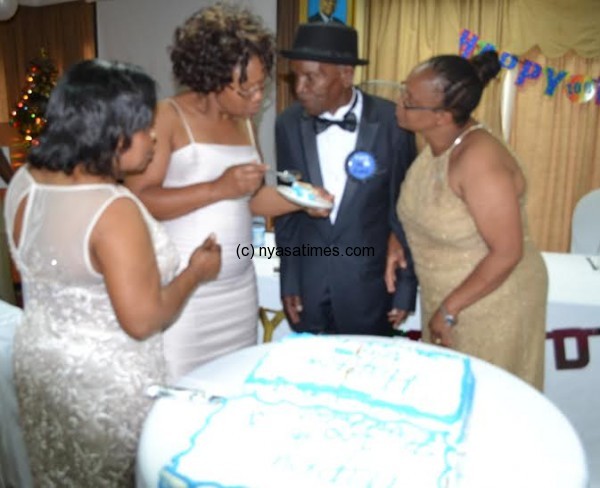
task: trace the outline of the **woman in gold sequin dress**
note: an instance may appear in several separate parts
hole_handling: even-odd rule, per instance
[[[485,86],[500,70],[497,53],[485,52],[468,60],[458,56],[437,56],[417,66],[403,85],[396,112],[399,126],[422,134],[428,144],[411,167],[403,184],[397,210],[406,232],[420,285],[423,339],[478,357],[505,369],[541,390],[543,386],[545,321],[547,293],[547,274],[543,259],[528,235],[525,210],[526,180],[516,158],[505,145],[471,117]],[[389,290],[394,288],[391,270],[403,259],[397,243],[391,243],[386,278]]]

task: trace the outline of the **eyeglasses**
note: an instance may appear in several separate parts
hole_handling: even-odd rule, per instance
[[[234,91],[242,98],[246,100],[251,100],[255,95],[259,93],[262,95],[267,91],[268,87],[266,84],[262,84],[249,89],[244,89],[235,87],[231,84],[227,86]]]
[[[406,101],[406,97],[408,96],[406,84],[405,82],[401,82],[399,88],[399,97],[401,101],[402,105],[405,110],[428,111],[441,111],[446,109],[443,107],[434,107],[424,106],[412,105]]]

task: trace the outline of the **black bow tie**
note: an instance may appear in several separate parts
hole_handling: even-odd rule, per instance
[[[343,129],[352,132],[356,131],[357,125],[357,119],[354,113],[351,112],[346,114],[342,120],[332,120],[318,117],[314,117],[314,127],[316,134],[321,133],[332,125],[337,125]]]

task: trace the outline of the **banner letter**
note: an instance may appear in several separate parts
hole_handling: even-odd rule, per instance
[[[547,82],[547,86],[545,92],[546,95],[552,96],[554,93],[557,86],[567,75],[567,71],[561,71],[556,74],[553,68],[547,66],[546,70]]]
[[[464,29],[461,34],[460,38],[459,53],[462,57],[467,58],[471,57],[477,45],[480,36],[478,36],[467,29]]]
[[[541,75],[542,69],[540,65],[534,62],[527,60],[525,60],[522,65],[517,79],[515,83],[516,85],[520,86],[524,83],[526,79],[537,79]]]
[[[514,55],[507,52],[503,52],[501,55],[499,60],[501,65],[505,68],[510,70],[515,68],[518,62],[518,57]]]
[[[552,339],[554,347],[556,370],[566,369],[578,369],[586,367],[589,363],[590,359],[588,339],[591,336],[600,334],[600,329],[567,328],[563,329],[555,330],[546,334],[546,338]],[[577,357],[574,359],[566,359],[565,340],[569,338],[575,339],[577,350]]]

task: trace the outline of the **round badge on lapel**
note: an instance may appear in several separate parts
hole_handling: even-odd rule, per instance
[[[375,157],[370,153],[366,151],[356,150],[349,155],[346,160],[346,171],[348,175],[359,181],[364,181],[374,176],[377,168]]]

